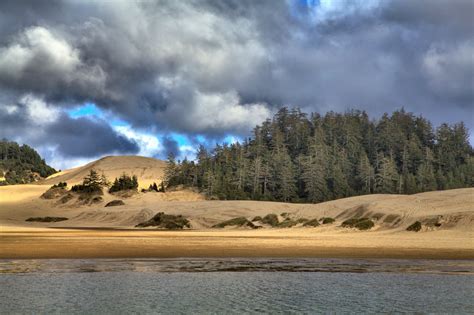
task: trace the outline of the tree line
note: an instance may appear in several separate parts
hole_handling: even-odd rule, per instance
[[[210,152],[202,145],[197,149],[196,161],[176,161],[175,156],[169,155],[164,181],[168,187],[180,185],[197,188],[213,199],[244,199],[301,202],[320,202],[339,198],[372,193],[411,194],[421,192],[474,186],[474,162],[473,149],[468,140],[468,130],[462,122],[450,125],[445,123],[436,128],[426,119],[401,109],[390,114],[384,114],[379,120],[371,120],[365,111],[354,110],[343,113],[329,112],[323,116],[317,113],[307,114],[298,109],[282,108],[270,119],[255,127],[252,136],[241,143],[218,145]]]
[[[44,178],[56,173],[55,169],[47,165],[44,159],[32,148],[27,145],[20,145],[15,142],[4,139],[0,141],[0,185],[15,184],[19,184],[32,182],[38,179],[38,177]]]

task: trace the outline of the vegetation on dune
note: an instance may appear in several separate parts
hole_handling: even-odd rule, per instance
[[[408,226],[406,230],[408,231],[412,231],[417,232],[421,230],[422,226],[421,222],[419,221],[415,221],[414,223],[409,226]]]
[[[161,182],[159,186],[154,182],[153,184],[150,184],[148,189],[143,189],[140,191],[145,192],[165,192],[165,187],[163,182]]]
[[[399,110],[390,115],[385,114],[378,120],[370,120],[367,114],[361,111],[351,111],[341,114],[330,112],[323,116],[316,113],[308,115],[297,109],[282,108],[275,116],[255,128],[252,137],[240,143],[215,147],[210,153],[202,145],[198,150],[196,162],[186,160],[176,161],[173,155],[169,157],[165,174],[166,186],[171,187],[181,185],[197,188],[213,199],[245,199],[302,202],[319,202],[362,194],[377,193],[390,193],[409,194],[440,189],[448,189],[474,186],[474,152],[468,140],[469,132],[463,123],[451,125],[443,124],[435,129],[427,119]]]
[[[51,199],[55,199],[64,196],[66,193],[67,195],[67,190],[66,190],[62,188],[50,188],[40,196],[40,198],[49,200]]]
[[[74,198],[74,195],[70,193],[67,193],[67,194],[63,196],[59,199],[59,203],[64,204],[68,202]]]
[[[109,202],[105,205],[105,207],[118,206],[125,205],[125,203],[121,200],[113,200]]]
[[[104,174],[100,175],[92,168],[89,173],[83,180],[82,184],[74,185],[71,187],[71,191],[73,192],[91,194],[97,193],[101,194],[103,193],[102,189],[109,186],[109,182]]]
[[[360,230],[367,230],[371,229],[374,225],[373,221],[371,219],[367,218],[352,218],[342,222],[342,227],[351,228],[356,228]]]
[[[280,223],[279,222],[278,227],[283,228],[289,228],[294,226],[298,224],[298,222],[293,220],[289,218],[286,219]]]
[[[153,217],[149,220],[145,222],[136,225],[136,227],[154,227],[174,230],[179,229],[190,228],[191,226],[190,222],[186,218],[181,215],[170,215],[163,212],[159,212]]]
[[[65,182],[60,182],[57,184],[55,184],[49,188],[46,192],[41,195],[41,198],[44,199],[55,199],[64,196],[66,193],[67,195],[67,189],[66,191],[67,183]]]
[[[270,225],[270,226],[274,227],[278,226],[279,222],[278,217],[276,214],[268,214],[262,218],[261,223]]]
[[[67,182],[60,182],[57,184],[55,184],[51,186],[51,189],[58,188],[66,188],[67,186]]]
[[[254,222],[263,220],[262,219],[262,217],[260,216],[256,216],[250,221]]]
[[[27,145],[20,146],[18,143],[4,139],[0,141],[0,185],[17,184],[30,183],[49,176],[57,172],[55,169],[47,165],[38,153],[33,149]]]
[[[50,222],[58,222],[68,220],[68,218],[64,217],[52,217],[46,216],[48,217],[32,217],[25,220],[25,221],[30,222],[41,222],[45,223]]]
[[[325,217],[321,219],[321,223],[324,224],[330,224],[335,222],[335,219],[330,217]]]
[[[303,224],[304,227],[316,227],[320,225],[319,221],[317,220],[319,219],[313,219],[311,220],[310,220]]]
[[[112,193],[120,191],[128,190],[132,190],[136,191],[138,188],[138,180],[136,175],[130,176],[126,174],[122,174],[119,178],[115,178],[115,179],[109,190],[109,193]]]
[[[255,225],[244,217],[239,217],[231,219],[230,219],[214,225],[211,227],[216,228],[223,228],[229,226],[247,227],[254,228],[258,228]]]

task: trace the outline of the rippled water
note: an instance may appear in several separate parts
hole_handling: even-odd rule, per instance
[[[372,260],[316,259],[299,259],[295,260],[267,259],[102,259],[98,260],[0,260],[0,313],[69,313],[163,313],[167,314],[186,313],[202,314],[215,313],[325,313],[329,312],[346,313],[416,312],[427,313],[474,313],[474,261]]]

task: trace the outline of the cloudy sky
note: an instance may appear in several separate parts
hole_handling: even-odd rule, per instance
[[[29,144],[38,150],[53,167],[64,169],[108,154],[137,154],[164,158],[169,152],[191,157],[196,144],[212,145],[217,142],[232,142],[249,135],[251,129],[282,106],[297,106],[308,112],[344,111],[351,108],[364,109],[374,118],[402,107],[428,118],[434,123],[464,121],[470,129],[474,129],[474,1],[470,0],[350,0],[294,0],[158,1],[2,0],[0,4],[0,137]]]

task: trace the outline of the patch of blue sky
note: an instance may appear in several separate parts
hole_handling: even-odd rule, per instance
[[[98,108],[95,104],[91,103],[85,103],[85,104],[78,106],[75,107],[66,111],[68,115],[72,118],[76,119],[82,117],[93,116],[101,118],[105,117],[104,116],[104,114],[102,110]]]
[[[191,145],[191,141],[190,140],[186,135],[178,133],[173,132],[174,133],[170,133],[169,137],[170,136],[173,140],[177,142],[179,146],[190,145]]]
[[[224,145],[224,143],[229,145],[232,144],[239,142],[243,142],[242,141],[239,137],[232,135],[228,135],[223,138],[222,142]]]

